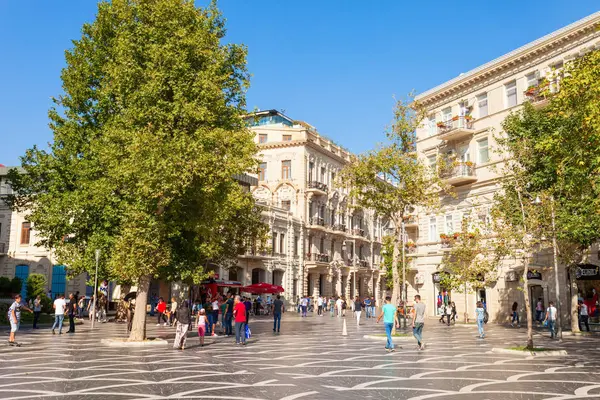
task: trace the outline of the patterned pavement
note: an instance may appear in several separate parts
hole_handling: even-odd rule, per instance
[[[125,337],[125,325],[108,323],[91,332],[88,324],[79,327],[75,335],[52,335],[49,329],[23,330],[17,337],[23,347],[9,347],[3,339],[0,345],[0,399],[167,399],[174,398],[197,399],[272,399],[283,400],[306,399],[499,399],[600,399],[600,346],[596,337],[569,337],[559,346],[569,352],[569,356],[537,357],[491,353],[491,348],[522,345],[526,331],[489,325],[486,339],[478,340],[475,327],[462,325],[446,327],[433,320],[427,322],[424,332],[426,351],[418,351],[413,339],[406,340],[395,353],[385,353],[383,342],[364,339],[362,335],[383,332],[382,325],[363,319],[360,328],[347,316],[348,336],[342,336],[342,321],[337,318],[310,316],[303,320],[294,313],[285,313],[282,323],[282,334],[274,335],[269,317],[251,321],[253,336],[246,347],[235,346],[232,338],[207,339],[205,347],[199,348],[195,335],[188,337],[188,349],[181,351],[171,349],[175,328],[148,326],[148,335],[168,338],[170,346],[157,348],[110,348],[99,344],[102,337]],[[537,334],[536,346],[555,347],[559,344]]]

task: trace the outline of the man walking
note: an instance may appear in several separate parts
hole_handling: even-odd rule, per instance
[[[23,308],[30,312],[34,312],[24,305],[21,301],[22,299],[20,294],[15,295],[15,300],[9,308],[8,311],[8,319],[10,323],[10,332],[8,344],[12,346],[20,347],[20,344],[15,341],[15,336],[20,324],[21,308]]]
[[[306,296],[303,296],[300,302],[302,311],[302,317],[307,317],[308,300]]]
[[[385,346],[387,352],[395,352],[393,341],[391,336],[394,324],[395,322],[396,328],[399,328],[399,323],[397,318],[396,307],[391,304],[391,297],[386,295],[385,302],[386,303],[382,308],[382,310],[376,321],[378,324],[383,316],[384,321],[384,325],[386,333],[387,339],[386,348]]]
[[[366,319],[370,319],[368,318],[372,317],[374,318],[375,316],[371,314],[371,301],[369,297],[367,296],[364,300],[365,313]]]
[[[319,295],[318,300],[317,298],[318,314],[320,316],[322,316],[323,308],[323,297]]]
[[[272,305],[272,312],[274,319],[274,325],[273,332],[275,332],[279,333],[280,331],[281,317],[283,312],[285,312],[284,305],[283,301],[280,299],[280,295],[277,295],[275,300]]]
[[[556,338],[555,327],[557,313],[557,309],[554,307],[554,303],[550,300],[549,305],[549,306],[546,311],[545,320],[543,321],[547,322],[548,328],[550,332],[550,335],[551,339]]]
[[[374,297],[375,296],[372,296],[370,302],[370,312],[371,318],[375,318],[376,308],[376,301]]]
[[[226,307],[224,316],[225,328],[225,335],[227,336],[231,336],[233,332],[232,331],[232,323],[234,308],[234,301],[231,293],[228,293],[227,296]],[[245,312],[244,315],[245,317]]]
[[[358,296],[355,297],[354,305],[354,309],[355,317],[357,322],[357,326],[360,325],[360,319],[363,305]]]
[[[423,302],[422,304],[420,295],[415,295],[414,300],[412,328],[413,326],[413,334],[417,341],[419,350],[425,350],[425,345],[422,341],[422,332],[424,325],[426,305]]]
[[[66,333],[75,333],[75,318],[77,311],[77,301],[73,293],[70,293],[69,298],[68,309],[69,325],[69,329]]]
[[[579,316],[579,330],[583,332],[583,325],[585,325],[587,332],[590,332],[589,321],[589,314],[587,305],[581,300],[578,300]]]
[[[52,327],[52,333],[55,334],[55,329],[58,325],[59,334],[62,334],[62,329],[65,311],[66,307],[66,303],[63,295],[61,294],[58,298],[54,300],[53,305],[55,312],[55,319],[54,323]]]
[[[239,295],[235,295],[234,308],[232,312],[235,316],[235,328],[236,344],[246,345],[245,326],[246,328],[246,310],[245,306],[241,301]]]

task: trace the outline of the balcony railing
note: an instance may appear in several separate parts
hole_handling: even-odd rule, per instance
[[[359,228],[355,228],[352,230],[352,234],[355,236],[360,236],[364,237],[365,235],[366,234],[364,229]]]
[[[310,220],[310,225],[312,225],[325,226],[325,222],[324,218],[320,217],[311,217]]]
[[[441,178],[445,180],[450,184],[455,184],[472,182],[477,180],[476,173],[476,167],[474,163],[470,162],[461,162],[457,163],[454,163],[444,171],[441,174]]]
[[[454,131],[459,131],[467,133],[473,129],[473,118],[466,116],[454,116],[451,120],[443,121],[437,123],[438,129],[438,134],[443,135],[448,134]]]
[[[368,268],[369,266],[369,261],[367,260],[359,260],[359,266],[362,268]]]
[[[311,261],[317,262],[328,263],[329,261],[329,255],[325,254],[315,253],[309,253],[308,255],[307,253],[307,258]]]
[[[342,224],[334,224],[333,226],[333,230],[335,231],[346,232],[346,225]]]
[[[558,83],[554,81],[550,82],[544,79],[537,84],[529,87],[524,93],[526,99],[532,103],[536,107],[546,104],[548,102],[550,95],[558,90]]]
[[[308,188],[310,189],[314,189],[326,192],[328,191],[328,186],[325,184],[320,182],[314,181],[309,181],[308,184]]]

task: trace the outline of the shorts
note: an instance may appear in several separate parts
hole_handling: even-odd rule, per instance
[[[205,335],[205,327],[204,325],[200,325],[199,327],[198,325],[198,336],[200,337],[204,337]]]
[[[15,322],[11,320],[10,319],[10,324],[11,328],[10,332],[13,333],[18,331],[20,323],[20,321]]]

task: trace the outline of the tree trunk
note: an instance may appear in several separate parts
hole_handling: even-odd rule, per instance
[[[571,318],[570,317],[571,331],[574,333],[580,333],[579,325],[578,304],[578,291],[577,282],[576,282],[574,269],[571,269],[569,274],[570,278],[570,282],[571,300],[570,312]]]
[[[401,240],[400,236],[401,236],[399,229],[396,229],[393,244],[392,272],[393,281],[392,294],[392,304],[397,306],[399,302],[400,296],[400,278],[398,268],[399,268],[400,250]]]
[[[121,289],[120,296],[119,300],[117,304],[116,318],[116,321],[123,321],[127,320],[127,308],[128,308],[123,300],[124,297],[130,292],[131,286],[132,285],[121,285]]]
[[[134,317],[133,318],[132,328],[129,336],[128,341],[143,341],[146,337],[146,309],[148,298],[148,293],[150,285],[151,276],[147,275],[139,278],[139,282],[138,282]]]
[[[465,303],[464,314],[464,320],[465,324],[469,322],[468,305],[468,295],[467,284],[465,281],[464,288],[464,299]]]
[[[523,288],[525,307],[525,311],[527,319],[527,341],[526,348],[531,350],[534,348],[533,341],[533,325],[528,285],[528,276],[527,278],[528,270],[528,260],[526,260],[524,264],[523,281]]]

